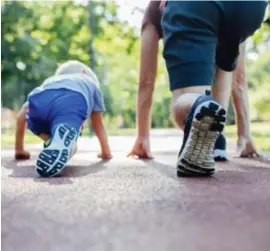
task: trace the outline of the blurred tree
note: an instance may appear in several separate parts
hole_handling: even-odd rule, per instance
[[[27,93],[35,87],[41,84],[43,80],[53,74],[58,64],[70,59],[77,59],[91,66],[99,77],[107,111],[106,116],[107,123],[112,127],[117,118],[124,118],[123,125],[127,127],[134,127],[138,77],[140,46],[139,36],[129,24],[119,19],[118,8],[115,1],[44,1],[1,1],[1,8],[2,41],[1,45],[2,53],[2,105],[16,110],[25,100]],[[257,94],[265,99],[256,98],[256,102],[252,100],[253,108],[257,111],[256,119],[267,118],[269,109],[263,109],[263,105],[268,103],[266,92],[262,93],[262,86],[266,91],[269,86],[269,71],[267,67],[270,58],[269,54],[260,57],[259,61],[248,64],[250,76],[251,96],[255,98]],[[152,111],[153,115],[152,126],[157,127],[173,126],[169,116],[171,94],[168,87],[168,78],[162,55],[159,59],[159,67]],[[256,52],[260,46],[269,47],[269,19],[258,33],[253,36],[254,45],[252,50]]]
[[[252,118],[255,120],[266,120],[270,121],[270,47],[265,53],[260,55],[258,59],[250,65],[248,72],[249,77],[250,95],[251,104],[252,110]]]

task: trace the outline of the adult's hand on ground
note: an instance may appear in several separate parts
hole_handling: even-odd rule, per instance
[[[96,156],[99,158],[104,160],[108,160],[113,158],[112,154],[110,152],[106,153],[102,153],[104,152],[100,153]]]
[[[258,150],[252,138],[250,137],[251,138],[240,137],[237,142],[237,157],[248,158],[253,158],[262,157],[262,155]]]
[[[152,159],[153,157],[151,153],[150,146],[150,142],[149,138],[140,138],[139,136],[135,142],[135,143],[131,151],[128,155],[128,157],[136,157],[144,159]]]

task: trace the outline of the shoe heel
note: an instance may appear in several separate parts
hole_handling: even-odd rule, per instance
[[[38,159],[36,165],[36,170],[40,176],[45,177],[50,177],[58,175],[65,167],[70,158],[71,150],[73,145],[77,139],[77,133],[75,129],[67,125],[59,125],[59,126],[56,130],[51,142],[50,146],[46,148],[39,154]]]
[[[219,105],[213,101],[203,103],[203,104],[195,110],[195,115],[193,118],[188,140],[187,146],[181,155],[178,161],[177,170],[177,176],[180,177],[209,176],[213,175],[215,170],[215,163],[213,153],[215,143],[219,134],[223,131],[226,118],[226,111]]]

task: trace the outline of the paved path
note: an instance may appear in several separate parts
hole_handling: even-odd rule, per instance
[[[31,160],[17,163],[12,160],[13,153],[11,149],[2,149],[2,251],[146,251],[270,251],[270,163],[232,158],[229,163],[218,165],[216,174],[213,178],[187,179],[176,178],[175,159],[180,143],[180,135],[176,135],[174,131],[161,131],[153,134],[152,147],[156,159],[149,161],[144,161],[124,158],[126,153],[131,147],[134,141],[133,137],[110,137],[115,158],[108,162],[100,161],[95,157],[99,148],[96,139],[81,139],[80,152],[73,159],[61,178],[46,179],[38,178],[33,168],[36,155],[41,146],[29,146],[34,155]]]

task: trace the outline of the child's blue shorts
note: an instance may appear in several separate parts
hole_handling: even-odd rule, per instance
[[[36,94],[30,96],[28,99],[29,104],[28,108],[27,117],[26,115],[28,129],[32,131],[36,135],[44,134],[53,135],[54,131],[58,125],[63,123],[69,125],[73,127],[79,132],[81,127],[86,119],[87,117],[87,105],[85,99],[82,94],[66,89],[48,89]]]

